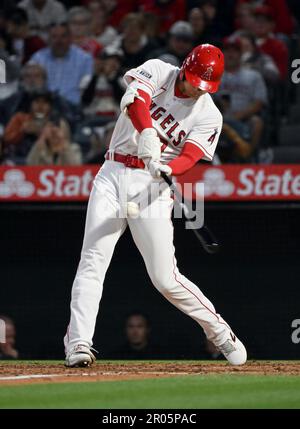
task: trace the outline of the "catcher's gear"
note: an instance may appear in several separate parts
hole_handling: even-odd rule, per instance
[[[206,44],[202,44],[194,48],[185,59],[180,70],[180,78],[182,81],[184,77],[193,86],[199,88],[208,92],[213,93],[217,91],[224,71],[224,56],[221,50],[214,45]]]
[[[145,128],[141,133],[139,138],[138,147],[138,158],[143,160],[147,164],[151,160],[159,161],[161,154],[161,143],[156,131],[154,128]]]

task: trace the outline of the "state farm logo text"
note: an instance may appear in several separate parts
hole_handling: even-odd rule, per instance
[[[204,181],[205,197],[217,197],[226,199],[230,199],[234,197],[237,199],[246,199],[250,197],[277,197],[300,196],[300,174],[293,174],[291,169],[282,170],[278,173],[273,172],[269,173],[263,168],[244,168],[236,173],[231,180],[226,176],[226,171],[215,167],[204,170],[203,179],[194,184],[194,190],[197,196],[201,196],[201,190],[199,186]]]

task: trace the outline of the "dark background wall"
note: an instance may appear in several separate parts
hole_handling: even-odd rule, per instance
[[[284,207],[273,208],[250,205],[243,208],[232,206],[206,206],[206,220],[223,244],[221,253],[215,256],[206,255],[199,246],[191,231],[186,231],[180,219],[175,221],[175,242],[179,267],[184,274],[196,283],[213,302],[217,310],[231,325],[236,333],[246,343],[251,358],[296,359],[300,357],[300,344],[293,344],[291,337],[293,319],[300,319],[300,269],[299,264],[300,212],[298,208]],[[0,207],[0,271],[0,313],[11,316],[16,322],[18,348],[24,358],[63,358],[62,338],[69,319],[69,302],[71,287],[79,258],[84,227],[85,207],[81,206],[4,206]],[[142,259],[135,247],[128,230],[120,240],[107,275],[97,326],[94,344],[104,358],[112,350],[122,343],[124,318],[129,311],[139,309],[149,314],[152,324],[152,335],[156,342],[169,351],[169,357],[194,358],[201,355],[202,330],[199,326],[164,300],[151,284],[147,276]]]

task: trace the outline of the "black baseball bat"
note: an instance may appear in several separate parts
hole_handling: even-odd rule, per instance
[[[213,234],[208,227],[204,224],[200,229],[192,229],[192,230],[206,252],[210,254],[216,254],[220,249],[220,245]],[[184,219],[189,222],[192,217],[188,208],[182,201],[182,196],[174,184],[171,178],[162,172],[161,176],[169,186],[173,192],[179,204],[181,205]]]

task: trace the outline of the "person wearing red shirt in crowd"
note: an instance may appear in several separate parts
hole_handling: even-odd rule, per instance
[[[287,47],[284,42],[276,38],[273,33],[274,28],[275,24],[273,16],[272,9],[266,7],[256,8],[255,13],[256,19],[255,34],[257,38],[257,44],[261,51],[266,54],[272,57],[280,72],[280,75],[282,80],[286,79],[288,71],[288,51]]]
[[[115,28],[118,28],[124,16],[128,14],[137,10],[137,2],[134,0],[98,0],[100,4],[106,12],[108,19],[107,24]],[[88,5],[92,0],[82,0],[82,5]]]
[[[68,15],[68,21],[70,29],[72,40],[73,43],[92,55],[95,59],[101,52],[103,47],[96,39],[90,36],[91,26],[91,22],[92,16],[89,10],[83,7],[74,7],[69,10]]]
[[[253,5],[254,8],[260,6],[266,6],[272,9],[272,11],[275,23],[275,33],[283,33],[289,36],[293,32],[295,25],[292,15],[290,11],[286,0],[259,0],[261,1],[253,0],[237,0],[237,7],[242,4],[248,4]]]
[[[186,0],[138,0],[140,11],[145,12],[150,12],[159,17],[160,23],[160,33],[164,34],[168,32],[170,28],[176,21],[183,20],[186,18]]]
[[[31,57],[34,53],[46,46],[45,42],[38,36],[34,35],[30,35],[30,31],[28,23],[28,17],[26,11],[20,8],[15,8],[8,12],[6,20],[6,27],[7,33],[11,39],[13,50],[18,59],[21,64],[25,64]]]

